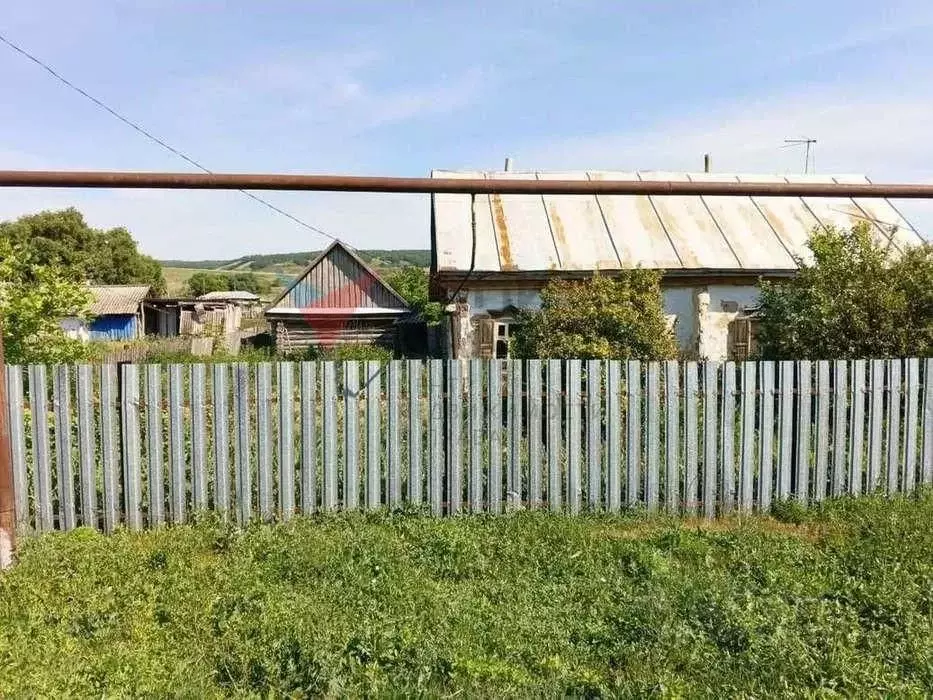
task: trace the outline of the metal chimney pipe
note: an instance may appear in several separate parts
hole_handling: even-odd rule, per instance
[[[711,173],[711,157],[709,153],[705,153],[704,156],[704,173]]]
[[[505,159],[504,170],[507,172],[511,171],[512,167],[512,158],[510,157],[506,157]]]

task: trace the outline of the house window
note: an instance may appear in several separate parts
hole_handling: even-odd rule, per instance
[[[507,358],[509,354],[510,324],[506,322],[496,322],[496,329],[495,352],[495,358]]]
[[[757,352],[757,339],[759,322],[758,318],[752,315],[742,315],[729,323],[728,332],[728,356],[731,361],[744,361],[754,357]]]

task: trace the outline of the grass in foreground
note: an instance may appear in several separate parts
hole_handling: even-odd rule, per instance
[[[842,500],[806,516],[785,507],[781,517],[712,523],[525,514],[512,517],[438,520],[412,516],[314,518],[237,533],[214,523],[106,537],[82,530],[28,541],[18,566],[0,579],[0,697],[185,695],[189,696],[330,695],[590,696],[867,695],[922,696],[933,688],[933,500]]]

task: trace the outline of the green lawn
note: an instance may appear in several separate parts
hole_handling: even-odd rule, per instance
[[[917,500],[842,500],[809,515],[785,506],[777,516],[706,524],[655,519],[533,515],[435,520],[413,515],[311,518],[236,532],[211,523],[107,538],[84,530],[27,541],[17,568],[0,578],[0,697],[124,696],[412,696],[449,697],[666,696],[670,697],[887,695],[920,697],[933,689],[933,496]]]

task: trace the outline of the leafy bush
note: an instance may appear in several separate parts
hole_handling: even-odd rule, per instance
[[[867,221],[849,231],[833,229],[815,231],[808,242],[814,259],[811,265],[802,264],[798,275],[788,282],[763,284],[758,339],[760,353],[766,358],[785,359],[831,359],[927,356],[933,354],[933,246],[928,244],[910,249],[898,257],[874,241]]]
[[[928,494],[918,500],[869,498],[831,502],[792,525],[760,517],[705,527],[661,520],[521,513],[510,517],[469,517],[439,520],[407,514],[317,516],[276,526],[254,524],[242,532],[208,518],[202,524],[106,537],[83,529],[25,541],[19,565],[0,577],[0,696],[408,696],[518,697],[763,696],[923,696],[933,684],[933,529],[933,498]]]
[[[430,325],[437,325],[443,319],[443,307],[440,303],[429,301],[429,276],[426,269],[410,266],[401,268],[387,276],[387,284],[409,303],[413,311],[419,314]]]
[[[215,291],[245,291],[260,295],[268,293],[271,287],[267,281],[254,273],[246,272],[229,273],[225,272],[197,272],[188,279],[187,288],[189,294],[196,297]]]
[[[307,350],[303,359],[314,360],[353,361],[376,361],[385,363],[391,361],[394,357],[391,350],[377,345],[369,344],[340,344],[329,348],[312,347]]]
[[[624,270],[615,278],[598,275],[584,281],[569,281],[557,279],[549,283],[541,293],[542,309],[521,312],[513,337],[512,355],[521,358],[617,359],[665,359],[676,357],[677,345],[664,314],[659,271],[640,269]]]

